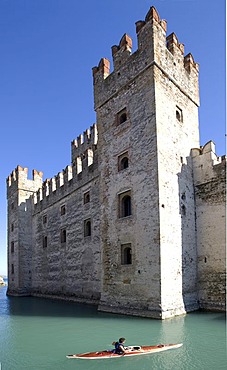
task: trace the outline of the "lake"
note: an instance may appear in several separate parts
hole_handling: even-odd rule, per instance
[[[164,321],[103,313],[97,311],[96,307],[61,301],[30,297],[6,297],[6,287],[0,287],[0,370],[66,370],[70,369],[81,370],[163,370],[219,370],[226,369],[226,337],[225,314],[219,313],[196,312]],[[66,359],[67,354],[95,351],[112,348],[111,342],[118,340],[119,337],[126,337],[126,345],[155,345],[161,343],[184,343],[181,348],[155,354],[137,357],[96,360]]]

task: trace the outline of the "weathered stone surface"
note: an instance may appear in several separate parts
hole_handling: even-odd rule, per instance
[[[8,245],[9,279],[8,294],[23,295],[28,294],[98,304],[98,310],[163,319],[201,308],[225,310],[225,160],[216,157],[214,145],[211,141],[201,148],[199,143],[198,112],[199,102],[198,65],[191,54],[184,56],[184,47],[173,33],[166,38],[166,22],[161,20],[155,9],[151,8],[144,21],[137,22],[138,50],[131,54],[132,40],[126,33],[117,45],[112,46],[113,63],[114,67],[111,73],[109,60],[102,58],[98,66],[93,68],[95,108],[98,122],[71,143],[71,164],[51,179],[42,180],[42,173],[34,171],[32,180],[27,179],[27,169],[19,167],[9,176],[7,189],[8,207]]]

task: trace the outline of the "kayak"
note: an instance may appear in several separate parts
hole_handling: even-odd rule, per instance
[[[103,359],[118,358],[132,356],[151,354],[181,347],[183,344],[181,343],[179,344],[164,344],[166,345],[161,344],[154,346],[131,346],[125,347],[125,348],[127,352],[123,355],[115,354],[113,350],[105,350],[98,352],[90,352],[79,354],[74,354],[68,355],[65,357],[72,359],[78,358],[81,359]]]

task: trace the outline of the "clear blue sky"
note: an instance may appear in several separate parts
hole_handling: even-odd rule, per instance
[[[29,169],[29,178],[33,169],[44,172],[44,179],[53,177],[70,163],[70,142],[96,121],[93,100],[92,67],[97,65],[101,57],[106,57],[111,60],[111,46],[118,44],[125,32],[133,38],[133,52],[137,49],[135,22],[144,19],[150,7],[155,6],[161,18],[167,20],[167,34],[175,32],[180,42],[185,45],[185,56],[190,51],[200,66],[200,94],[201,98],[200,117],[201,146],[211,139],[216,143],[216,151],[219,156],[225,154],[225,19],[225,0],[212,1],[208,0],[92,0],[0,0],[0,131],[1,135],[0,198],[0,274],[6,273],[6,241],[7,237],[6,208],[6,178],[18,164]]]

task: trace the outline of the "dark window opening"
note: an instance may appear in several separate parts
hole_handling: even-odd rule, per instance
[[[43,248],[47,248],[47,236],[43,236]]]
[[[61,215],[65,215],[66,211],[65,205],[61,206]]]
[[[84,204],[86,204],[90,202],[90,192],[86,192],[84,195]]]
[[[11,245],[11,253],[14,253],[14,242],[12,240]]]
[[[181,118],[179,111],[176,111],[176,117],[180,122]]]
[[[131,215],[131,197],[128,195],[127,195],[122,198],[122,217],[126,217]]]
[[[121,251],[121,264],[124,265],[132,264],[132,253],[131,244],[126,244],[128,245],[123,245],[121,246],[122,250]]]
[[[184,204],[182,205],[181,206],[181,213],[184,217],[186,214],[186,208]]]
[[[129,167],[129,157],[128,152],[126,152],[118,156],[118,171],[121,171]]]
[[[13,233],[14,229],[14,224],[12,222],[11,226],[11,230]]]
[[[126,113],[125,113],[121,114],[121,116],[119,118],[119,124],[120,124],[124,123],[127,119],[127,117]]]
[[[46,224],[47,222],[47,215],[44,215],[43,218],[43,224]]]
[[[117,125],[120,125],[127,121],[128,117],[127,116],[127,112],[125,107],[124,109],[117,114]]]
[[[176,118],[179,122],[183,122],[183,113],[181,109],[177,106],[176,107]]]
[[[11,264],[11,273],[14,274],[14,264]]]
[[[84,223],[84,235],[85,237],[90,236],[91,236],[91,221],[89,220],[85,220]]]
[[[66,243],[66,229],[62,229],[61,232],[60,236],[61,234],[61,243]]]
[[[126,157],[122,158],[122,159],[120,163],[120,170],[124,170],[124,169],[128,168],[129,164],[129,162],[127,157]]]
[[[131,192],[130,190],[124,193],[119,194],[119,217],[121,218],[130,216],[132,214],[131,205]]]

